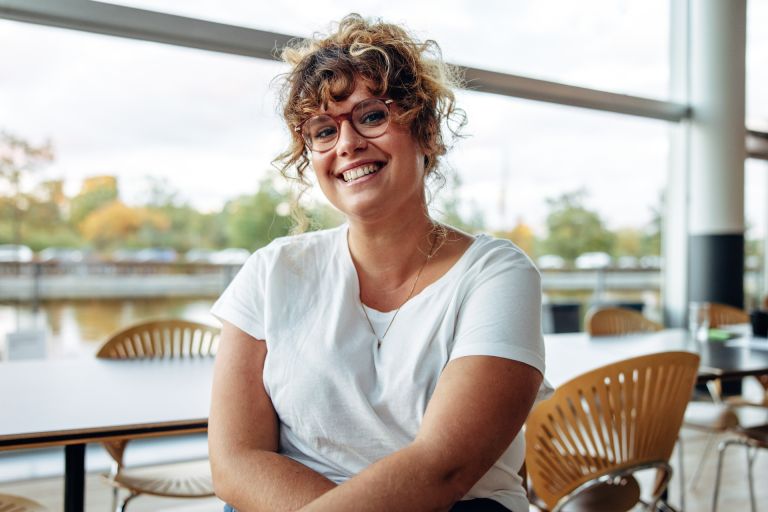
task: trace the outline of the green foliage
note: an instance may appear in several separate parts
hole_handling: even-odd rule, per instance
[[[23,243],[23,229],[27,221],[30,198],[22,189],[22,184],[43,165],[53,160],[53,151],[50,141],[39,145],[34,145],[21,138],[3,131],[0,134],[0,184],[6,185],[11,192],[4,207],[9,213],[3,215],[3,219],[9,219],[11,231],[10,241],[17,245]]]
[[[232,247],[241,247],[253,251],[268,244],[272,239],[289,234],[293,224],[290,217],[282,204],[287,204],[290,200],[288,194],[278,192],[268,179],[260,183],[258,192],[253,195],[244,195],[228,202],[224,209],[225,223],[228,245]],[[287,214],[281,216],[278,211]]]
[[[469,205],[471,208],[468,214],[461,214],[461,199],[459,193],[462,185],[461,180],[457,173],[453,172],[447,174],[445,185],[439,190],[436,197],[435,205],[432,209],[433,213],[438,221],[470,233],[475,233],[484,230],[485,226],[485,220],[481,210],[474,204]]]
[[[543,250],[547,253],[560,255],[571,262],[582,253],[595,251],[612,252],[614,242],[612,233],[605,227],[603,221],[597,213],[588,209],[584,205],[586,191],[581,190],[567,193],[555,198],[546,199],[550,210],[546,222],[549,234],[543,243]]]
[[[77,227],[89,214],[110,203],[118,198],[118,190],[116,184],[108,183],[104,183],[99,186],[83,191],[71,200],[70,209],[70,221],[73,226]]]

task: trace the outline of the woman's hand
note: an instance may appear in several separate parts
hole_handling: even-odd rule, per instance
[[[231,324],[224,322],[215,365],[208,432],[210,459],[216,495],[238,509],[251,512],[296,510],[334,487],[334,483],[303,465],[276,453],[279,439],[279,423],[272,403],[264,388],[263,371],[267,350],[266,342],[252,337]]]
[[[454,360],[446,366],[429,403],[417,438],[411,445],[379,461],[348,481],[322,496],[302,509],[308,511],[377,511],[406,510],[415,512],[448,510],[454,503],[462,498],[504,452],[520,430],[533,404],[542,379],[539,371],[521,362],[492,356],[468,356]]]

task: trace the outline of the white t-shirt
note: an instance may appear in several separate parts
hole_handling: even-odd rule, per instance
[[[278,239],[253,254],[213,307],[212,312],[255,338],[266,341],[268,350],[262,379],[281,422],[279,451],[340,484],[376,461],[410,444],[416,437],[428,403],[444,367],[451,360],[470,355],[490,355],[521,361],[544,373],[544,348],[540,325],[541,297],[540,274],[524,253],[510,242],[480,235],[447,273],[404,304],[379,348],[363,312],[357,275],[347,244],[347,225],[333,229]],[[497,462],[463,498],[492,498],[512,510],[528,510],[528,503],[518,473],[524,458],[524,439],[521,432]],[[383,313],[368,309],[376,332],[381,336],[393,312]]]

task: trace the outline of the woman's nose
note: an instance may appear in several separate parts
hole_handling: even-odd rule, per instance
[[[359,134],[354,128],[352,124],[349,120],[342,120],[339,127],[339,138],[336,145],[337,154],[350,154],[365,147],[367,143],[366,139]]]

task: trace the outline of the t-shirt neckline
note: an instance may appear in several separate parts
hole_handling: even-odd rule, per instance
[[[456,262],[441,276],[418,293],[409,298],[406,302],[401,305],[400,309],[405,308],[408,304],[427,297],[452,280],[452,276],[457,273],[465,266],[465,262],[478,245],[481,239],[485,239],[488,236],[482,233],[474,236],[471,244],[465,250]],[[340,245],[343,255],[344,263],[351,274],[356,290],[356,299],[362,307],[366,307],[370,311],[376,312],[382,314],[394,313],[397,309],[384,312],[364,305],[360,299],[360,290],[359,277],[351,257],[348,241],[348,236],[349,224],[343,224],[340,230]]]

